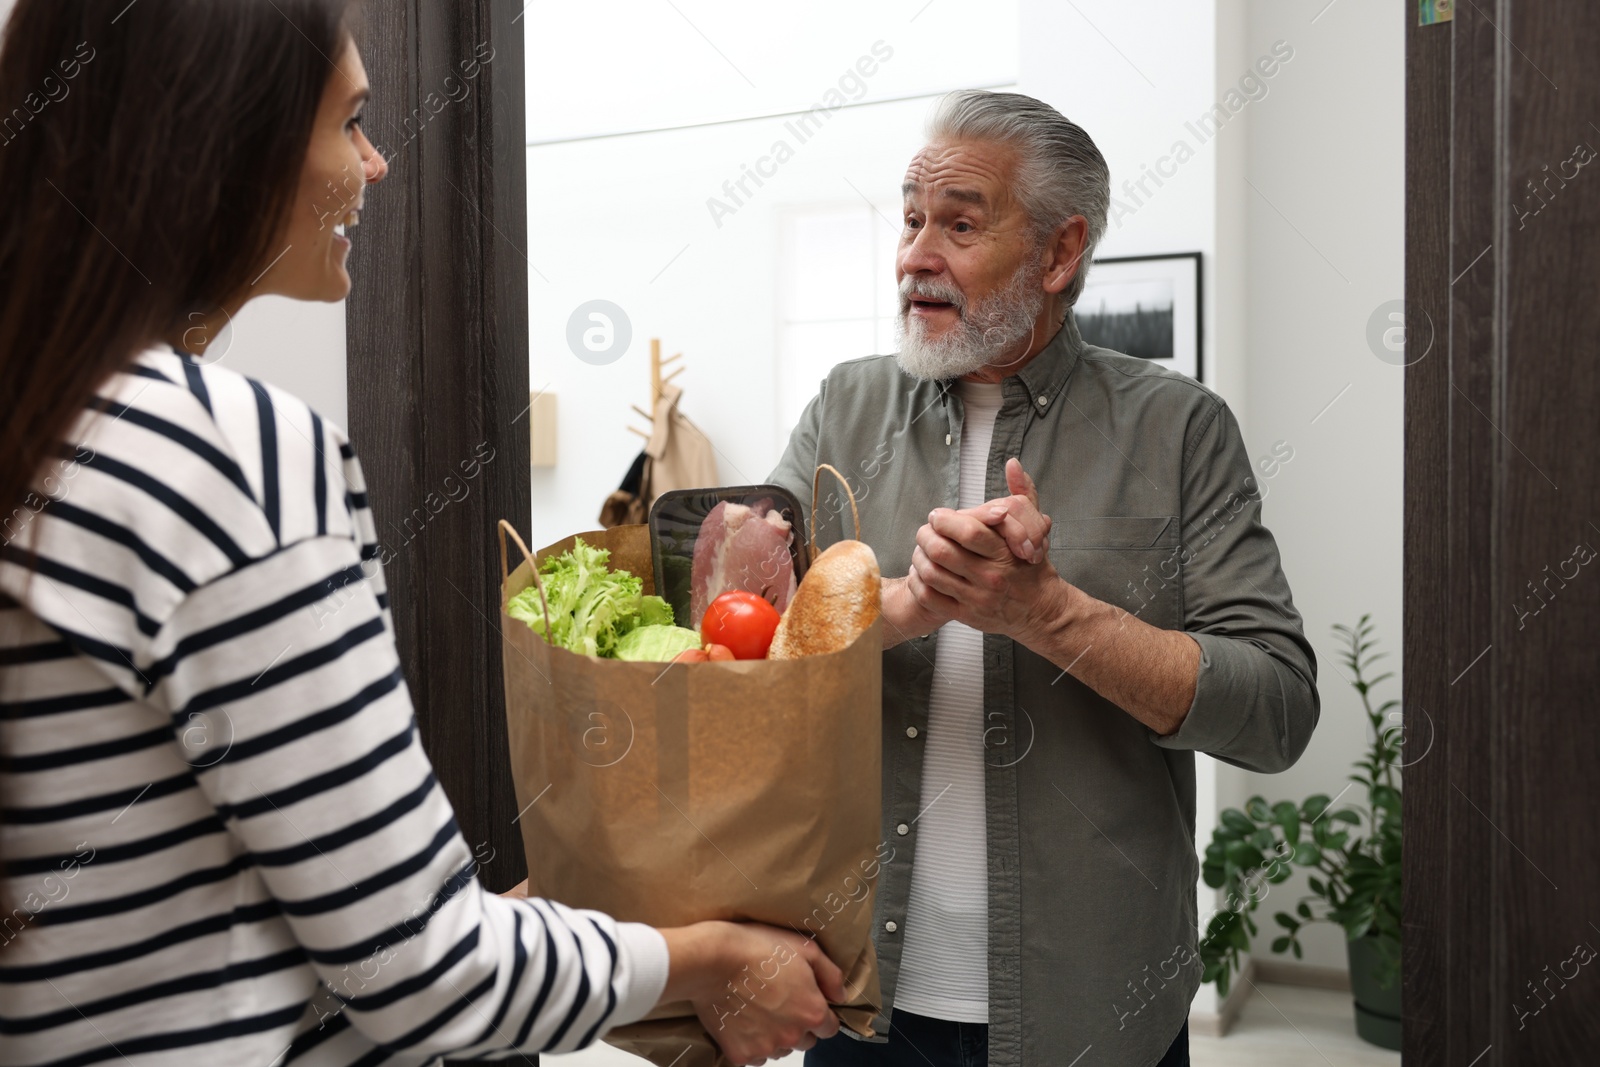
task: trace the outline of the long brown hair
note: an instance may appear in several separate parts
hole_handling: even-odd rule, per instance
[[[181,334],[193,315],[212,313],[257,277],[291,208],[325,86],[352,33],[350,0],[19,0],[0,43],[0,522],[4,541],[46,500],[29,492],[102,382],[151,344]]]
[[[214,313],[228,297],[244,290],[266,261],[298,185],[322,93],[347,40],[346,0],[19,0],[6,29],[0,61],[0,247],[0,517],[11,516],[100,383],[152,342],[182,333],[192,314]]]

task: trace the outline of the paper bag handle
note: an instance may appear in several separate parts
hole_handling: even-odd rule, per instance
[[[508,533],[529,565],[534,584],[538,591],[546,625],[545,638],[547,642],[551,640],[552,631],[548,605],[540,576],[537,561],[513,526],[509,521],[502,519],[498,524],[502,585],[509,576],[508,560],[506,540]]]
[[[809,545],[811,558],[815,558],[817,554],[816,534],[817,524],[817,501],[820,494],[820,482],[821,474],[825,470],[833,474],[846,492],[850,505],[854,527],[854,540],[860,540],[860,522],[856,498],[846,478],[832,465],[824,463],[818,465],[814,473],[810,538]]]

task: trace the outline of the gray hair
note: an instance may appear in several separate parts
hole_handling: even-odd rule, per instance
[[[1081,214],[1087,221],[1087,238],[1077,273],[1062,295],[1069,306],[1075,304],[1083,289],[1093,254],[1107,227],[1110,198],[1110,176],[1106,161],[1088,134],[1049,105],[1023,94],[964,89],[944,97],[928,123],[927,135],[930,140],[984,140],[1006,144],[1018,150],[1019,162],[1013,188],[1029,217],[1033,239],[1040,242],[1070,217]]]

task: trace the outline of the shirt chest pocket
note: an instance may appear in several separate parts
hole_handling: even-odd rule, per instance
[[[1087,594],[1123,610],[1151,624],[1166,629],[1183,629],[1178,518],[1171,516],[1094,516],[1055,520],[1050,537],[1050,559],[1061,576]]]

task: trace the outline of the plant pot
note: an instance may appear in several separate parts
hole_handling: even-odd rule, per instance
[[[1357,1034],[1363,1039],[1380,1047],[1397,1051],[1401,1049],[1402,1018],[1401,1009],[1401,983],[1397,975],[1388,989],[1380,987],[1378,976],[1382,971],[1384,946],[1392,953],[1398,946],[1391,940],[1369,935],[1348,941],[1348,956]]]

